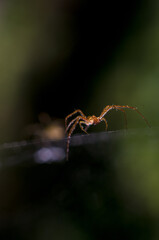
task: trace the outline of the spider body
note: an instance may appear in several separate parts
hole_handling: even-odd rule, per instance
[[[123,106],[119,105],[107,105],[103,110],[98,118],[94,115],[86,117],[84,114],[80,109],[76,110],[67,116],[66,116],[65,120],[65,124],[66,132],[68,132],[67,143],[67,152],[66,157],[68,161],[70,138],[78,123],[81,129],[81,130],[87,133],[87,131],[88,127],[92,125],[96,125],[103,121],[105,122],[106,130],[108,129],[108,125],[106,120],[104,117],[108,112],[109,111],[113,109],[119,110],[123,112],[126,124],[127,125],[126,113],[124,109],[131,109],[135,111],[145,120],[146,124],[150,127],[149,123],[148,122],[144,116],[138,111],[136,107],[132,107],[127,105]],[[67,124],[68,119],[78,113],[79,115],[74,118],[70,121],[68,125]],[[82,126],[85,125],[85,128]]]
[[[85,123],[87,126],[91,125],[95,125],[99,123],[100,123],[101,119],[100,121],[99,117],[97,117],[94,115],[90,116],[88,116],[87,119],[88,122],[85,121]]]

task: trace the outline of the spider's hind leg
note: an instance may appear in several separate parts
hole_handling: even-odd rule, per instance
[[[86,117],[83,112],[79,109],[76,110],[70,114],[66,116],[65,121],[65,128],[67,128],[67,123],[68,119],[74,115],[74,114],[78,113],[81,115],[79,116]]]
[[[71,126],[71,127],[68,133],[67,142],[66,157],[67,161],[68,160],[69,150],[70,140],[71,136],[77,125],[79,122],[80,128],[81,126],[80,122],[81,118],[83,121],[82,122],[84,122],[85,124],[85,118],[81,116],[77,116],[76,118],[71,121],[66,130],[68,131],[68,128]],[[83,126],[81,129],[83,130]],[[72,126],[70,125],[72,124]]]

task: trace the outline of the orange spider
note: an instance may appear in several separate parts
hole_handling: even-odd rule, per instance
[[[109,105],[105,107],[99,117],[97,117],[94,115],[86,117],[82,111],[80,109],[76,110],[67,116],[66,115],[65,122],[66,132],[68,132],[67,143],[67,153],[66,157],[68,161],[69,148],[70,140],[71,135],[75,129],[78,123],[80,127],[82,131],[83,131],[86,133],[89,126],[98,124],[99,123],[102,121],[104,121],[106,126],[106,131],[108,128],[108,124],[105,118],[103,117],[112,109],[114,109],[122,111],[124,114],[124,116],[126,124],[127,124],[127,122],[125,110],[122,109],[124,108],[128,108],[134,110],[145,120],[146,124],[150,127],[149,123],[148,122],[144,116],[138,111],[136,107],[132,107],[127,105],[126,106],[114,105]],[[67,119],[77,113],[81,114],[72,120],[71,120],[69,124],[67,126]],[[82,125],[82,124],[86,125],[86,126],[85,130]],[[70,130],[68,129],[70,128]],[[69,130],[69,133],[68,131]]]

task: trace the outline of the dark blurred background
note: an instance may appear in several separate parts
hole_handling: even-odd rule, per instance
[[[1,82],[0,92],[1,99],[0,103],[1,115],[0,122],[1,138],[1,142],[15,140],[22,138],[22,132],[26,125],[37,121],[38,115],[42,112],[48,113],[51,117],[64,119],[69,113],[79,108],[88,115],[94,114],[99,115],[103,108],[109,104],[129,104],[138,107],[147,117],[153,117],[154,123],[155,124],[156,111],[150,116],[154,95],[153,90],[156,91],[158,62],[157,54],[158,48],[157,9],[157,1],[135,1],[127,3],[126,1],[104,1],[94,2],[77,0],[44,1],[1,1],[1,67],[0,76]],[[113,130],[115,126],[119,128],[117,121],[115,119]]]
[[[69,162],[64,161],[41,164],[33,158],[32,148],[30,150],[29,164],[20,164],[17,160],[18,153],[13,149],[13,166],[2,165],[0,172],[0,239],[7,239],[130,239],[158,239],[159,200],[158,189],[159,185],[158,144],[157,132],[159,112],[158,110],[159,68],[159,4],[157,0],[112,1],[66,0],[35,0],[7,1],[1,0],[0,5],[0,128],[0,144],[27,139],[44,138],[51,140],[64,139],[64,118],[76,109],[80,109],[87,115],[99,115],[105,106],[113,104],[135,106],[147,118],[152,127],[147,133],[135,130],[134,137],[128,136],[102,143],[98,141],[90,145],[73,147]],[[124,128],[122,112],[113,111],[107,115],[109,130],[116,130]],[[138,129],[147,127],[142,119],[135,111],[127,110],[128,124],[129,129]],[[102,124],[97,127],[91,128],[90,132],[105,130]],[[0,162],[5,162],[6,158],[2,153]],[[27,154],[21,148],[21,155]]]

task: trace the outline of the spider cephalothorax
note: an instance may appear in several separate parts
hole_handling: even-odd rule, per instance
[[[87,119],[89,123],[89,125],[95,125],[99,123],[101,121],[99,117],[97,117],[94,115],[90,116],[88,116]]]
[[[70,139],[71,135],[75,129],[78,123],[80,127],[82,131],[83,131],[86,133],[89,126],[98,124],[99,123],[102,121],[104,121],[106,126],[106,130],[108,129],[108,125],[106,120],[104,117],[107,113],[109,111],[112,109],[114,109],[122,111],[124,114],[125,122],[127,123],[126,115],[125,110],[122,109],[126,109],[125,108],[134,110],[145,120],[146,124],[150,127],[149,123],[148,122],[144,116],[138,111],[136,107],[132,107],[127,105],[126,106],[114,105],[109,105],[105,107],[99,117],[97,117],[94,115],[86,117],[82,111],[80,109],[76,110],[70,114],[65,118],[65,122],[66,132],[68,132],[67,143],[67,158],[68,160],[69,147]],[[70,121],[71,122],[67,125],[68,118],[69,118],[75,114],[78,113],[79,113],[79,115]],[[85,125],[85,128],[82,126]]]

